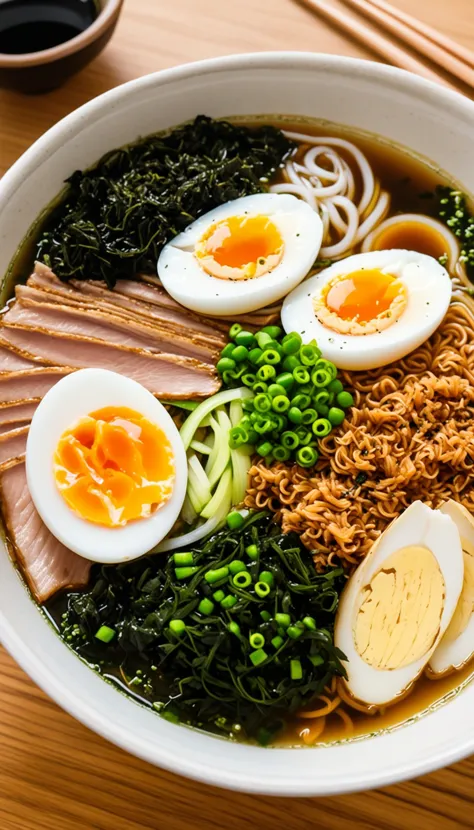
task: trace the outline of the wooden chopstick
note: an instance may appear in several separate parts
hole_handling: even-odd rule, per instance
[[[386,61],[401,68],[415,73],[429,80],[439,83],[452,89],[457,89],[454,85],[448,82],[444,77],[428,67],[422,62],[408,53],[385,37],[367,26],[358,19],[331,5],[324,0],[298,0],[315,13],[323,16],[350,36],[355,38]]]
[[[397,20],[423,36],[466,64],[474,69],[474,52],[468,48],[462,45],[423,22],[403,11],[393,6],[384,0],[369,0],[371,5],[387,13]]]
[[[427,59],[460,80],[460,81],[474,89],[474,69],[422,33],[411,26],[395,17],[392,12],[381,8],[381,4],[375,0],[342,0],[345,4],[359,11],[366,17],[403,41]],[[394,8],[383,3],[392,10]]]

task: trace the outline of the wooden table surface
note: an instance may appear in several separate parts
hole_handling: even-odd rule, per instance
[[[207,787],[155,769],[105,742],[58,708],[29,679],[0,646],[0,830],[218,830],[240,830],[244,828],[300,830],[317,827],[323,830],[376,828],[380,830],[454,830],[474,827],[474,758],[413,782],[374,792],[336,798],[294,800],[239,795]],[[320,22],[291,0],[125,0],[125,10],[113,40],[102,56],[64,88],[43,97],[31,98],[0,91],[0,175],[49,127],[79,105],[114,86],[147,73],[184,62],[232,53],[286,49],[329,52],[371,57],[369,53]],[[409,10],[474,49],[474,0],[391,0],[401,8]]]

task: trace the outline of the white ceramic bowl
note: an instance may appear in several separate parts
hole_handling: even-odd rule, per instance
[[[279,113],[315,116],[378,133],[431,158],[474,192],[472,148],[474,141],[474,104],[467,99],[407,73],[378,64],[339,57],[298,53],[272,53],[224,58],[180,67],[128,83],[83,106],[46,133],[8,172],[0,184],[0,274],[4,272],[17,247],[37,215],[60,190],[64,179],[77,168],[87,167],[107,151],[142,136],[179,123],[202,112],[214,116]],[[474,751],[474,685],[430,715],[388,734],[326,748],[304,749],[268,749],[234,744],[169,723],[120,694],[84,665],[58,638],[32,601],[5,549],[0,550],[0,636],[5,646],[29,674],[60,705],[91,728],[127,750],[155,764],[209,783],[243,791],[284,795],[314,795],[340,793],[384,785],[449,764]]]

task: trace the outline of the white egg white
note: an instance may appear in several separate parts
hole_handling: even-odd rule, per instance
[[[185,451],[177,429],[168,413],[158,400],[140,384],[122,375],[102,369],[85,369],[73,373],[59,381],[44,397],[35,411],[29,431],[26,454],[26,469],[28,485],[33,502],[43,522],[57,539],[74,552],[95,562],[116,563],[134,559],[146,553],[161,541],[170,530],[178,517],[185,497],[187,482],[187,464]],[[127,407],[138,412],[163,430],[171,444],[176,472],[172,495],[166,503],[149,517],[129,523],[123,527],[109,528],[84,520],[69,507],[57,488],[53,468],[53,457],[61,435],[80,418],[94,411],[108,406]]]
[[[465,570],[464,583],[456,613],[461,612],[464,619],[464,626],[459,627],[459,621],[455,627],[455,617],[450,625],[431,658],[429,665],[429,672],[431,676],[439,676],[461,668],[472,659],[474,653],[474,518],[464,507],[450,499],[438,509],[452,518],[458,528],[464,558]],[[461,602],[464,607],[459,609]]]
[[[334,264],[302,283],[287,296],[283,304],[281,316],[285,332],[294,331],[300,333],[305,343],[315,339],[325,358],[331,360],[338,368],[350,370],[366,370],[386,365],[400,359],[425,342],[438,327],[446,314],[452,294],[452,283],[446,269],[436,260],[431,257],[411,251],[393,249],[359,254],[349,257]],[[345,275],[361,269],[379,269],[399,279],[406,287],[408,298],[407,305],[399,319],[382,331],[373,334],[359,335],[341,334],[323,325],[316,317],[313,306],[313,298],[319,295],[325,285],[336,277]]]
[[[166,290],[179,303],[199,313],[220,316],[246,313],[263,307],[279,300],[301,282],[310,270],[318,254],[322,240],[323,228],[321,218],[307,203],[291,195],[264,193],[240,198],[225,204],[203,215],[164,247],[158,261],[158,274]],[[236,280],[216,278],[206,273],[194,255],[194,247],[209,227],[215,223],[230,217],[243,216],[268,216],[279,231],[284,243],[284,252],[280,262],[271,272],[252,279]]]
[[[462,588],[464,570],[462,550],[457,529],[451,518],[418,501],[412,504],[401,516],[388,527],[349,581],[342,595],[335,624],[335,643],[346,655],[348,662],[344,664],[347,672],[346,688],[351,696],[368,706],[381,706],[394,702],[403,695],[424,669],[452,619]],[[361,603],[362,592],[383,569],[384,564],[393,553],[411,546],[419,546],[428,549],[434,556],[444,581],[444,601],[436,611],[439,615],[439,628],[434,641],[421,658],[399,668],[382,669],[371,665],[363,659],[356,648],[355,627]],[[385,609],[381,608],[379,614],[380,620]],[[415,590],[415,586],[408,585],[408,590]]]

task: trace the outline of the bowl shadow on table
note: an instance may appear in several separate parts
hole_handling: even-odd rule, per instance
[[[474,827],[474,817],[466,808],[472,801],[472,777],[474,773],[474,759],[415,781],[382,790],[341,797],[292,799],[256,796],[230,792],[194,782],[156,768],[122,751],[87,729],[58,707],[37,688],[0,647],[0,749],[8,762],[0,766],[0,826],[5,830],[57,830],[176,830],[239,830],[243,828],[303,830],[317,826],[321,830],[340,830],[343,826],[355,830],[419,830],[460,830]]]

